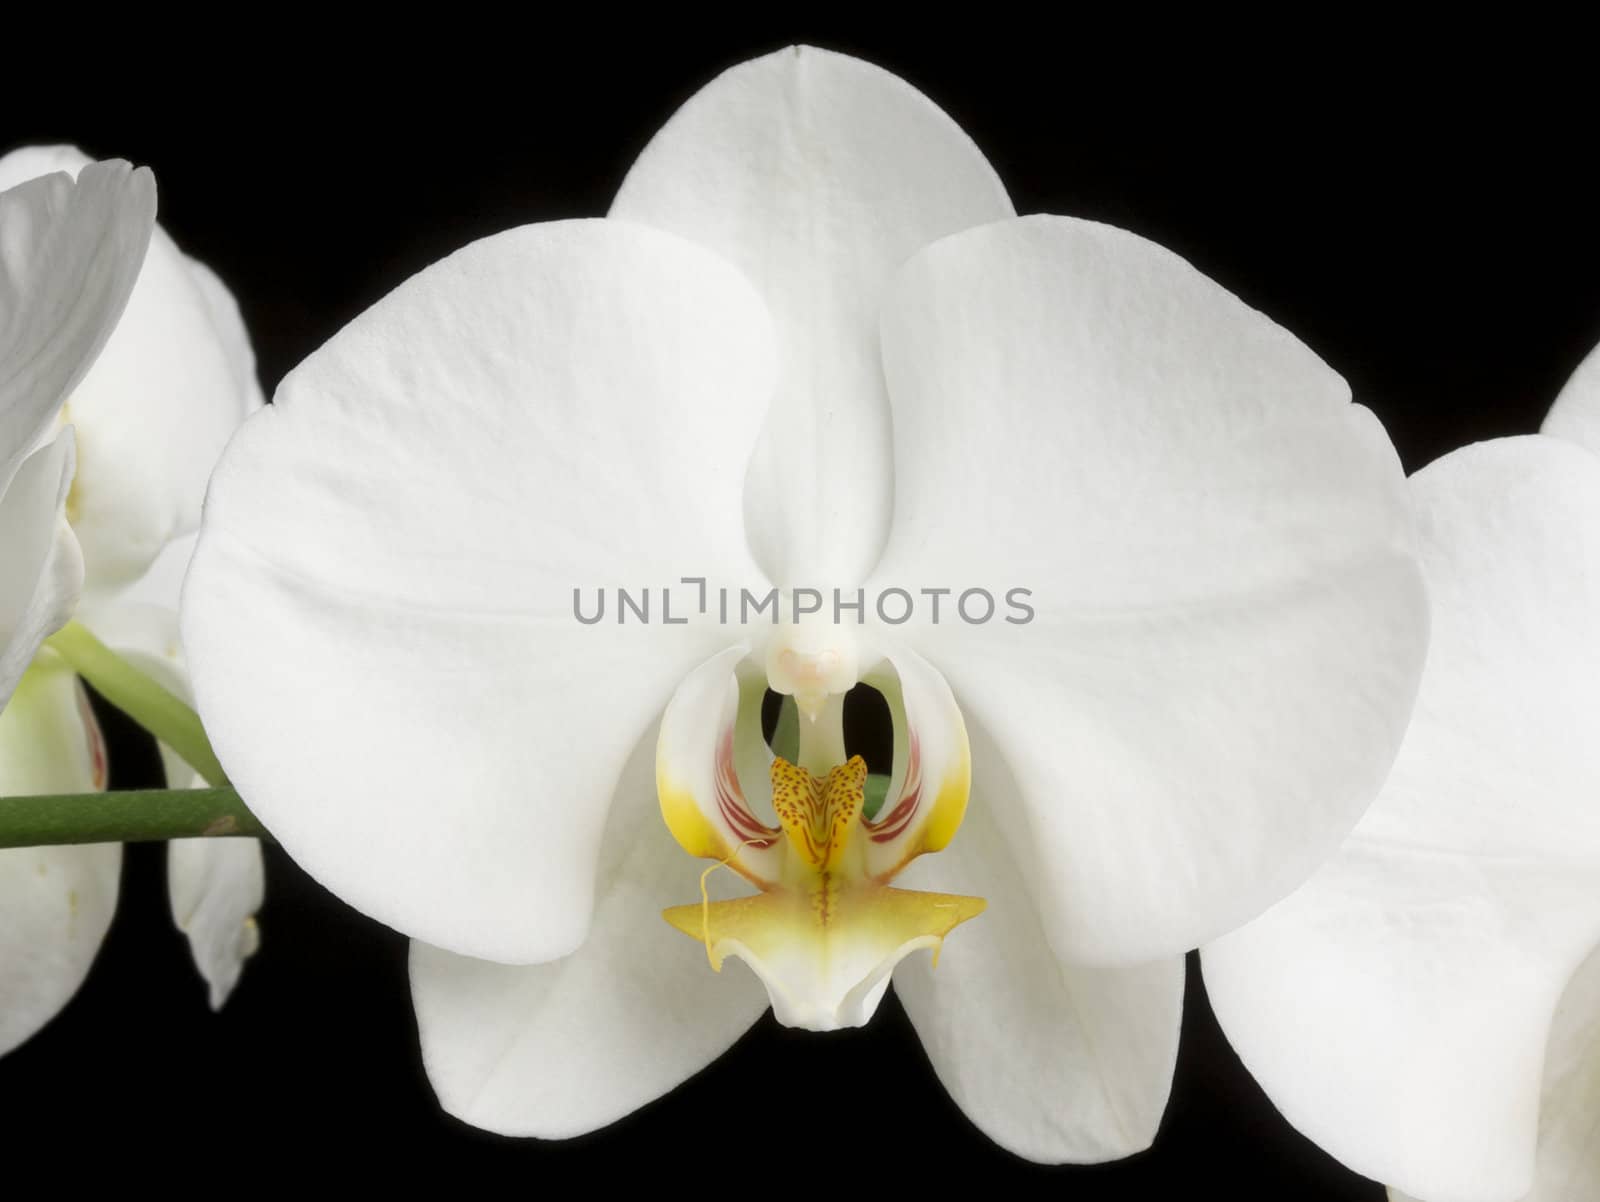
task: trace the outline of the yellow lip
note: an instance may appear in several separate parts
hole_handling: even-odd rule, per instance
[[[765,983],[777,1017],[787,1025],[822,1030],[859,1025],[871,1016],[895,966],[906,954],[925,947],[937,952],[949,930],[985,910],[981,898],[895,889],[865,876],[862,857],[851,837],[861,821],[867,768],[858,755],[819,778],[777,756],[772,763],[773,804],[789,843],[788,869],[780,882],[762,883],[763,892],[739,899],[671,907],[662,914],[670,925],[704,943],[712,968],[718,971],[728,955],[745,960]]]

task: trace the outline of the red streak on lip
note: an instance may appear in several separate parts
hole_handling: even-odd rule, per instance
[[[718,748],[715,781],[717,803],[723,819],[745,844],[763,849],[772,846],[782,833],[779,829],[766,826],[752,814],[742,795],[733,761],[733,727],[731,723],[723,732]]]
[[[863,826],[869,830],[871,839],[876,843],[890,842],[904,833],[918,810],[923,786],[920,764],[920,745],[915,729],[908,732],[908,757],[906,774],[899,799],[889,813],[873,821],[863,820]]]

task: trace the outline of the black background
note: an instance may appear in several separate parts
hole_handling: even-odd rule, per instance
[[[1588,81],[1544,46],[1520,45],[1496,28],[1469,45],[1458,27],[1404,47],[1384,28],[1256,26],[1211,46],[1149,19],[1124,30],[924,29],[876,33],[818,21],[755,32],[640,25],[618,12],[603,37],[550,26],[441,29],[403,43],[387,28],[337,47],[314,25],[277,44],[252,26],[208,42],[99,38],[16,65],[0,115],[0,147],[60,140],[153,166],[161,188],[161,221],[183,247],[214,267],[239,295],[267,388],[350,317],[418,269],[471,239],[524,222],[603,213],[632,158],[675,107],[723,66],[798,39],[863,54],[906,77],[958,119],[997,167],[1020,212],[1058,212],[1112,222],[1163,243],[1291,329],[1333,365],[1385,422],[1409,470],[1476,438],[1530,431],[1600,332],[1600,210],[1592,177],[1596,107]],[[819,1038],[762,1022],[727,1056],[674,1094],[607,1130],[563,1145],[496,1139],[440,1114],[422,1075],[407,991],[404,939],[350,912],[271,849],[261,951],[225,1012],[212,1016],[166,907],[161,847],[129,849],[119,916],[87,985],[56,1022],[0,1064],[0,1148],[29,1160],[66,1158],[79,1182],[104,1172],[200,1191],[285,1170],[315,1188],[329,1167],[373,1187],[417,1183],[437,1169],[463,1187],[504,1174],[518,1189],[593,1188],[647,1171],[707,1196],[779,1185],[860,1191],[917,1187],[927,1180],[1090,1199],[1157,1199],[1203,1192],[1238,1200],[1378,1200],[1383,1192],[1318,1152],[1279,1117],[1226,1048],[1194,972],[1174,1097],[1154,1150],[1114,1166],[1043,1169],[990,1146],[947,1100],[892,996],[866,1031]],[[118,786],[155,783],[154,754],[116,714],[106,715]],[[793,1115],[816,1116],[817,1141],[802,1136]]]

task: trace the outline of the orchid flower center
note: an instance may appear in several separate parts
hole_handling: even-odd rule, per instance
[[[763,981],[780,1023],[819,1031],[863,1025],[874,1012],[900,959],[923,947],[936,952],[951,929],[985,909],[981,898],[902,890],[888,884],[915,856],[945,847],[966,810],[969,775],[966,735],[952,704],[953,725],[938,730],[918,729],[895,687],[896,763],[889,795],[873,819],[866,816],[867,763],[845,750],[844,697],[856,681],[855,646],[828,628],[798,628],[765,649],[766,674],[722,680],[729,690],[716,711],[700,710],[716,726],[684,741],[678,720],[689,709],[682,690],[669,709],[658,750],[658,793],[666,823],[686,851],[718,861],[701,876],[701,901],[666,909],[666,922],[703,944],[715,971],[729,955],[745,960]],[[767,687],[793,696],[802,713],[796,763],[771,753],[759,739],[759,699]],[[724,865],[758,888],[751,896],[712,902],[705,878]],[[678,762],[680,741],[705,749],[712,762],[700,773]],[[758,816],[757,807],[769,797],[773,821]]]

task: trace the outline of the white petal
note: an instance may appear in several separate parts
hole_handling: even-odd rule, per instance
[[[1340,852],[1298,892],[1249,926],[1205,950],[1204,969],[1213,1008],[1242,1059],[1292,1123],[1352,1168],[1433,1202],[1512,1202],[1531,1186],[1543,1055],[1553,1013],[1566,982],[1600,938],[1600,751],[1593,724],[1600,707],[1600,466],[1588,452],[1538,436],[1478,444],[1445,457],[1413,478],[1433,617],[1433,639],[1413,723],[1385,790]]]
[[[722,261],[670,235],[605,220],[524,227],[473,244],[404,284],[303,363],[231,443],[212,481],[201,538],[184,590],[184,634],[201,715],[232,782],[281,843],[313,876],[356,907],[438,947],[503,962],[533,962],[571,953],[587,930],[599,836],[622,762],[686,673],[727,639],[706,621],[666,625],[657,595],[651,624],[576,621],[573,590],[636,589],[691,574],[746,585],[756,576],[741,538],[738,491],[771,378],[771,337],[759,299]]]
[[[1555,1017],[1545,1063],[1534,1188],[1520,1202],[1586,1202],[1600,1196],[1600,950],[1592,954],[1567,988]],[[1416,1202],[1410,1196],[1392,1188],[1389,1192],[1390,1202]]]
[[[75,179],[80,170],[91,162],[90,157],[74,146],[63,144],[21,146],[0,157],[0,192],[46,175],[64,173]]]
[[[83,581],[83,559],[63,511],[75,470],[72,432],[66,429],[23,461],[0,495],[0,613],[0,710],[5,704],[44,639],[71,619]]]
[[[753,549],[766,572],[778,582],[815,587],[858,584],[876,559],[888,527],[893,491],[889,416],[878,353],[877,318],[891,275],[912,253],[940,236],[1013,214],[1004,188],[968,136],[927,98],[899,78],[860,60],[808,47],[793,47],[731,68],[692,97],[644,150],[618,194],[610,214],[680,233],[732,260],[754,281],[774,314],[782,363],[779,388],[749,475],[745,500]]]
[[[152,231],[156,200],[151,173],[119,161],[89,165],[76,183],[64,174],[52,174],[0,191],[0,489],[9,482],[19,463],[45,435],[69,394],[85,376],[116,325],[134,285]]]
[[[260,935],[255,918],[264,897],[264,875],[259,841],[250,838],[214,837],[171,841],[168,851],[168,893],[175,924],[185,933],[198,971],[207,984],[211,1007],[219,1010],[239,980],[244,962],[259,949]],[[193,702],[174,608],[132,600],[135,595],[175,596],[183,564],[169,562],[188,549],[189,540],[182,540],[159,560],[161,579],[155,573],[105,607],[87,606],[79,617],[102,641],[187,703]],[[168,788],[206,788],[204,778],[164,743],[158,745]]]
[[[98,594],[85,600],[82,612],[87,622],[89,616],[114,613],[121,608],[149,608],[171,614],[178,613],[182,585],[199,536],[196,532],[175,539],[165,545],[145,573],[134,582],[115,592]]]
[[[1555,1018],[1546,1059],[1542,1097],[1535,1189],[1523,1202],[1575,1202],[1600,1196],[1600,950],[1592,953],[1566,990]]]
[[[1382,428],[1309,349],[1168,252],[1123,231],[1058,217],[1030,217],[959,234],[924,251],[902,272],[884,316],[884,360],[895,411],[897,518],[870,589],[952,586],[937,626],[905,631],[947,678],[968,718],[987,727],[1015,776],[1028,830],[1042,853],[1024,864],[1052,944],[1063,958],[1134,964],[1166,957],[1239,924],[1294,888],[1347,834],[1382,782],[1409,713],[1426,641],[1426,616],[1402,471]]]
[[[117,323],[137,274],[153,224],[156,192],[150,174],[121,163],[93,164],[78,183],[58,173],[0,191],[0,560],[7,567],[0,583],[0,702],[2,706],[40,641],[69,617],[82,584],[83,564],[77,543],[61,517],[74,474],[72,437],[50,433],[69,391],[83,378]]]
[[[992,741],[975,728],[973,796],[967,819],[947,851],[917,860],[903,880],[912,886],[985,896],[989,909],[947,941],[935,966],[928,957],[910,957],[894,972],[897,991],[943,1084],[970,1119],[995,1142],[1028,1159],[1049,1163],[1105,1161],[1133,1154],[1151,1145],[1167,1103],[1176,1060],[1184,990],[1184,961],[1180,955],[1148,965],[1105,968],[1072,964],[1054,955],[1003,828],[1016,818],[1016,785]]]
[[[30,1038],[69,1001],[87,974],[113,917],[120,875],[121,847],[113,844],[0,849],[0,1056]],[[0,796],[87,792],[105,787],[105,750],[76,676],[56,657],[46,654],[36,661],[0,718]]]
[[[622,776],[605,839],[599,896],[590,937],[576,953],[544,965],[508,966],[472,960],[416,942],[412,945],[411,980],[426,1071],[445,1109],[468,1123],[504,1134],[556,1138],[578,1135],[613,1122],[678,1085],[721,1054],[764,1011],[767,998],[748,974],[711,972],[703,949],[668,929],[659,916],[663,907],[693,895],[702,867],[680,850],[655,813],[654,739],[646,739],[635,751]],[[726,896],[732,873],[713,873],[707,884],[713,896]]]
[[[72,393],[68,414],[78,433],[79,469],[74,498],[74,525],[85,556],[88,588],[97,592],[125,584],[142,574],[169,539],[197,529],[206,481],[226,441],[242,420],[262,403],[252,353],[234,300],[214,274],[181,252],[166,233],[157,226],[122,318],[90,371]],[[69,146],[21,149],[0,161],[0,183],[28,171],[80,171],[90,160]]]
[[[1568,439],[1600,455],[1600,347],[1589,354],[1562,389],[1543,424],[1542,431],[1547,434]]]
[[[195,287],[204,299],[209,315],[210,332],[226,360],[233,383],[232,397],[242,410],[241,418],[261,407],[266,402],[257,376],[255,352],[237,300],[215,271],[202,262],[186,256],[187,265]]]
[[[211,1008],[220,1009],[239,980],[244,962],[259,949],[259,933],[255,918],[264,898],[264,877],[260,845],[257,839],[219,837],[172,840],[168,847],[168,876],[169,898],[176,925],[186,934],[196,966],[207,985]]]
[[[225,444],[242,421],[262,404],[251,357],[237,325],[237,310],[211,274],[183,254],[158,227],[128,309],[95,366],[73,395],[69,414],[78,431],[80,456],[75,526],[84,549],[88,588],[109,590],[138,578],[171,539],[197,530],[206,484]]]

